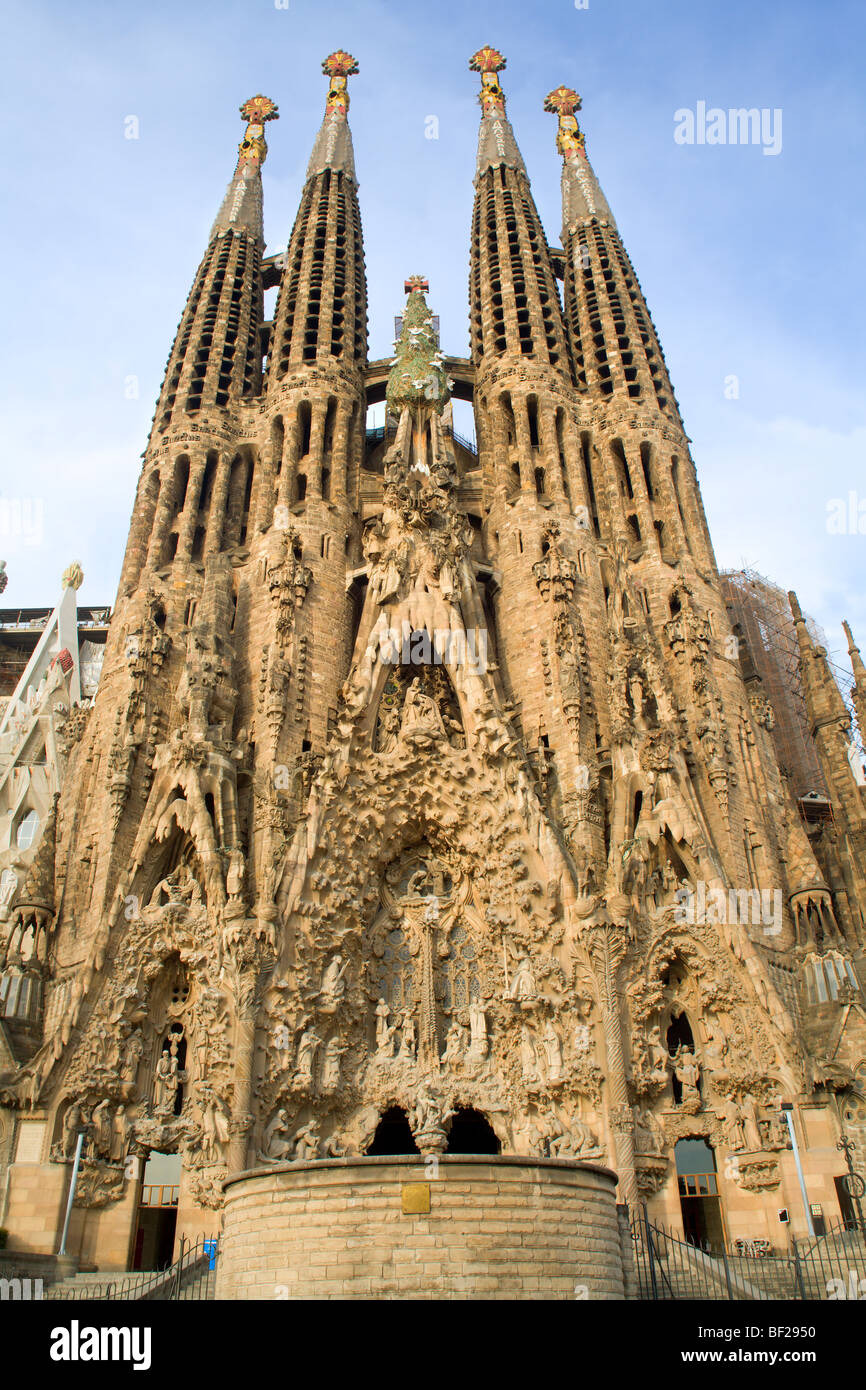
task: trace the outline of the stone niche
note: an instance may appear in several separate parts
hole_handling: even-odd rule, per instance
[[[350,1298],[619,1299],[625,1298],[624,1248],[615,1198],[615,1174],[600,1165],[566,1160],[445,1156],[437,1160],[404,1156],[320,1160],[249,1170],[228,1179],[216,1296],[222,1299]]]

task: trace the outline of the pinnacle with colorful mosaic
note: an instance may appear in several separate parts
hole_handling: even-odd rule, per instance
[[[359,65],[353,56],[343,50],[336,50],[323,61],[321,70],[331,79],[326,104],[326,114],[347,115],[350,103],[347,85],[347,76],[356,74],[359,70]]]
[[[544,110],[558,115],[558,126],[556,147],[559,153],[565,157],[585,151],[585,138],[579,127],[577,119],[574,113],[582,108],[581,98],[574,90],[565,86],[559,86],[548,94],[544,102]]]
[[[506,68],[506,59],[499,51],[487,45],[477,51],[469,61],[470,70],[480,72],[482,85],[479,95],[479,100],[484,115],[494,115],[505,116],[505,96],[497,74]]]
[[[267,155],[267,146],[264,135],[264,122],[279,119],[278,106],[270,99],[260,94],[249,99],[239,108],[240,114],[248,124],[243,138],[239,146],[238,169],[260,167]]]

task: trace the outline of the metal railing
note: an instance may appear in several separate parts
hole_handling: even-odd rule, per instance
[[[844,1300],[866,1295],[866,1240],[858,1229],[838,1229],[808,1240],[791,1237],[790,1250],[781,1252],[770,1249],[766,1241],[738,1239],[730,1248],[725,1242],[704,1250],[649,1219],[645,1207],[631,1213],[631,1229],[635,1269],[640,1298],[651,1300],[712,1300],[735,1301],[800,1300]]]
[[[129,1272],[104,1280],[91,1280],[85,1276],[76,1276],[65,1286],[60,1284],[46,1290],[46,1298],[69,1301],[174,1301],[207,1300],[214,1298],[220,1238],[202,1236],[191,1242],[181,1235],[179,1257],[164,1270],[138,1274]]]
[[[383,426],[368,428],[365,433],[366,451],[367,455],[384,442],[391,442],[396,436],[397,430],[396,426]],[[442,432],[445,436],[450,438],[472,454],[477,455],[477,442],[459,433],[450,426],[442,425]]]

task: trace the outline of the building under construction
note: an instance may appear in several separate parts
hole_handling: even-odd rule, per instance
[[[751,662],[776,716],[772,734],[781,768],[789,780],[792,792],[797,799],[817,794],[822,800],[828,796],[828,790],[815,743],[810,734],[809,722],[801,675],[799,653],[795,624],[786,592],[753,569],[723,571],[721,581],[733,633],[746,644],[745,663]],[[827,648],[826,637],[813,620],[807,618],[806,625],[815,644]]]

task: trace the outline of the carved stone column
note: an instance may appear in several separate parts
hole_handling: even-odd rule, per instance
[[[588,927],[585,938],[599,986],[607,1059],[607,1080],[610,1094],[609,1111],[615,1149],[615,1164],[618,1174],[622,1198],[632,1206],[640,1202],[636,1170],[632,1109],[629,1100],[617,982],[619,967],[626,954],[628,936],[626,927],[600,920]]]
[[[233,1092],[229,1139],[226,1149],[226,1167],[229,1174],[246,1169],[250,1132],[255,1121],[252,1111],[252,1095],[256,1021],[261,998],[262,961],[256,947],[246,945],[242,939],[238,942],[237,963],[230,971],[233,989],[236,1014],[235,1021]],[[243,924],[252,935],[255,925],[254,920]]]
[[[433,897],[424,909],[418,924],[422,936],[421,953],[421,992],[418,1033],[418,1060],[420,1069],[425,1073],[438,1072],[440,1063],[436,1019],[434,976],[434,941],[438,917],[438,900]]]

